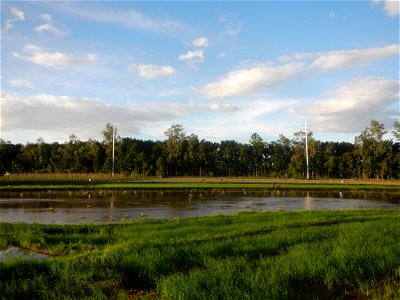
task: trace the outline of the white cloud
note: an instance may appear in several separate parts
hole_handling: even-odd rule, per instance
[[[331,18],[335,18],[336,17],[336,13],[334,11],[330,11],[332,12],[329,12],[328,16]]]
[[[364,77],[345,84],[341,86],[325,99],[316,101],[305,106],[294,109],[296,113],[306,116],[310,119],[316,129],[321,132],[325,131],[344,132],[358,132],[364,128],[371,119],[375,119],[381,122],[389,122],[392,112],[386,110],[399,99],[399,82],[381,77]]]
[[[256,93],[270,86],[278,85],[292,77],[304,68],[304,63],[291,63],[279,66],[274,66],[270,63],[237,69],[230,72],[220,78],[214,83],[210,83],[198,90],[205,98],[214,99],[220,99],[244,95],[248,95]]]
[[[229,112],[238,111],[239,109],[240,108],[236,105],[230,104],[225,104],[213,103],[209,105],[209,110],[215,112]]]
[[[119,128],[119,132],[126,136],[133,136],[139,133],[153,135],[152,130],[156,128],[162,132],[178,118],[205,109],[191,102],[181,103],[141,103],[137,106],[125,107],[115,106],[98,99],[79,98],[46,94],[38,94],[27,97],[17,94],[2,93],[1,97],[2,109],[2,135],[6,140],[12,138],[14,143],[16,138],[21,137],[23,143],[28,138],[35,140],[39,137],[54,141],[66,140],[71,133],[75,133],[81,138],[85,139],[92,138],[101,138],[101,131],[107,122],[111,122]]]
[[[400,1],[398,0],[373,0],[372,3],[374,5],[382,6],[387,15],[391,17],[395,17],[400,15]]]
[[[194,67],[196,64],[205,62],[204,49],[197,49],[199,50],[192,51],[188,51],[187,53],[180,55],[178,59],[181,61],[186,61],[190,67]]]
[[[192,51],[188,51],[188,52],[179,56],[179,60],[182,61],[198,59],[200,60],[204,60],[204,51],[203,49],[199,49],[199,50]]]
[[[61,37],[67,35],[69,32],[60,29],[53,24],[51,23],[44,23],[46,24],[42,24],[34,28],[35,31],[39,33],[43,34],[46,32],[50,33],[58,37]]]
[[[6,32],[10,30],[10,29],[14,27],[14,23],[18,22],[19,21],[24,21],[25,19],[25,12],[22,11],[15,7],[10,7],[10,12],[12,13],[13,17],[14,18],[7,18],[1,30],[2,32]]]
[[[43,20],[48,22],[52,22],[52,16],[48,14],[41,14],[42,21]]]
[[[192,41],[192,46],[197,47],[208,47],[209,45],[208,39],[205,37],[201,37]]]
[[[293,61],[302,61],[308,64],[309,68],[324,71],[330,71],[344,69],[359,65],[366,64],[381,59],[392,56],[398,56],[400,52],[399,44],[394,44],[381,47],[363,49],[341,50],[322,52],[316,52],[300,53],[289,55],[284,55],[278,58],[278,62],[285,63]]]
[[[76,2],[72,1],[67,3],[57,3],[57,8],[62,10],[65,13],[69,13],[95,21],[100,22],[114,24],[128,28],[136,29],[145,31],[156,32],[165,35],[179,35],[187,30],[185,25],[178,21],[170,19],[153,18],[137,10],[128,10],[120,9],[118,10],[112,9],[108,6],[95,6],[89,3],[85,6],[85,2]]]
[[[26,55],[22,55],[18,53],[14,52],[12,53],[14,57],[24,60],[29,61],[36,64],[47,67],[54,67],[75,66],[82,65],[94,62],[97,58],[96,54],[87,54],[86,57],[76,57],[66,53],[58,52],[47,52],[43,51],[40,47],[32,45],[27,45],[23,48]]]
[[[7,32],[8,31],[12,28],[13,28],[13,23],[15,22],[11,21],[13,20],[7,19],[4,24],[1,31],[3,32]]]
[[[10,7],[10,10],[11,12],[17,20],[25,20],[25,12],[22,11],[15,7]]]
[[[169,76],[173,75],[177,72],[176,71],[173,67],[169,66],[159,66],[151,64],[146,65],[142,64],[136,65],[137,64],[133,64],[130,66],[130,70],[133,70],[137,72],[140,77],[147,79],[155,79],[162,76]]]
[[[347,68],[359,64],[367,63],[369,62],[387,57],[397,55],[399,55],[399,44],[394,44],[383,47],[363,49],[347,50],[333,51],[320,54],[312,63],[311,67],[325,71],[341,69]]]
[[[7,81],[11,86],[16,87],[24,87],[34,89],[36,88],[32,85],[32,83],[26,80],[22,79],[11,79]]]
[[[179,23],[175,21],[165,20],[158,20],[145,16],[140,12],[136,10],[132,10],[128,12],[127,18],[122,14],[120,20],[126,24],[126,25],[143,29],[147,30],[156,31],[169,28],[176,28],[181,27]]]

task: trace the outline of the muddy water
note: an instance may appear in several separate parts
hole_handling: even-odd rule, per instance
[[[0,192],[0,222],[18,222],[52,224],[109,223],[146,218],[163,218],[167,219],[225,214],[230,214],[240,211],[312,210],[371,209],[400,209],[400,191],[380,191],[362,190],[340,191],[308,191],[272,190],[239,190],[210,189],[206,190],[102,190],[48,191]]]

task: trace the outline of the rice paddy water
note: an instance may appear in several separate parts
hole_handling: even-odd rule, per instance
[[[0,218],[2,222],[17,222],[51,224],[109,223],[148,218],[165,219],[182,218],[228,214],[244,211],[277,211],[310,210],[374,209],[400,209],[400,190],[315,190],[311,191],[256,189],[135,189],[102,189],[92,190],[78,189],[76,190],[57,190],[37,191],[33,190],[13,191],[0,190]]]

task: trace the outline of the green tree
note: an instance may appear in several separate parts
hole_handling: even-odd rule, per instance
[[[263,172],[262,172],[264,165],[264,158],[265,146],[264,142],[260,136],[256,133],[253,133],[251,136],[249,141],[251,148],[252,163],[251,166],[254,171],[254,175],[255,177],[262,176]]]
[[[218,168],[224,176],[235,176],[239,175],[240,169],[240,145],[236,141],[232,140],[227,140],[225,141],[221,141],[220,146],[217,152],[216,163]]]
[[[291,140],[281,134],[278,141],[274,141],[268,144],[268,151],[269,155],[268,158],[269,164],[271,171],[271,176],[276,177],[288,177],[288,173],[289,165],[291,160],[293,149]]]
[[[301,177],[306,177],[307,168],[306,159],[306,140],[304,131],[299,131],[294,133],[294,138],[292,141],[292,152],[291,161],[289,165],[289,173],[294,177],[300,178]],[[309,165],[310,177],[313,178],[316,170],[315,168],[315,164],[317,152],[317,145],[312,132],[308,130],[307,135],[308,149]]]
[[[359,176],[365,179],[377,177],[378,179],[382,174],[382,170],[379,169],[382,167],[387,168],[382,164],[387,154],[387,146],[383,141],[383,136],[388,132],[384,130],[384,125],[375,120],[371,120],[370,127],[367,127],[360,135],[355,138],[355,152],[359,169]]]
[[[166,154],[168,166],[167,175],[181,175],[179,168],[182,164],[183,144],[186,138],[186,134],[184,130],[182,125],[177,124],[173,124],[168,130],[164,132],[165,136],[167,137],[166,144]]]
[[[112,124],[111,123],[107,123],[105,128],[102,132],[103,138],[103,145],[105,146],[106,152],[106,158],[105,162],[103,166],[103,171],[107,172],[111,172],[112,171],[113,161],[112,154],[113,156],[113,139],[114,141],[114,150],[120,139],[120,137],[118,134],[118,128]]]
[[[20,152],[23,145],[19,144],[15,145],[8,141],[7,142],[2,139],[0,139],[0,176],[7,172],[12,172],[13,170],[13,162],[15,163],[17,156]]]

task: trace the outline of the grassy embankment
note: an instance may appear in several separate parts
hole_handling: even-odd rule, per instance
[[[228,189],[334,189],[400,189],[400,180],[395,180],[305,180],[283,179],[237,177],[233,178],[217,177],[219,178],[195,177],[134,179],[121,174],[116,174],[113,176],[110,174],[13,174],[9,176],[0,177],[0,190],[55,189],[146,189],[210,189],[214,188],[219,189],[221,188]]]
[[[188,299],[339,299],[354,297],[361,299],[400,299],[400,212],[376,210],[351,211],[287,212],[244,213],[237,215],[170,220],[147,220],[125,224],[101,225],[55,225],[1,224],[0,247],[5,248],[11,245],[51,254],[51,258],[42,261],[15,259],[0,263],[0,294],[3,299],[53,299],[66,298],[121,299],[131,298]]]

